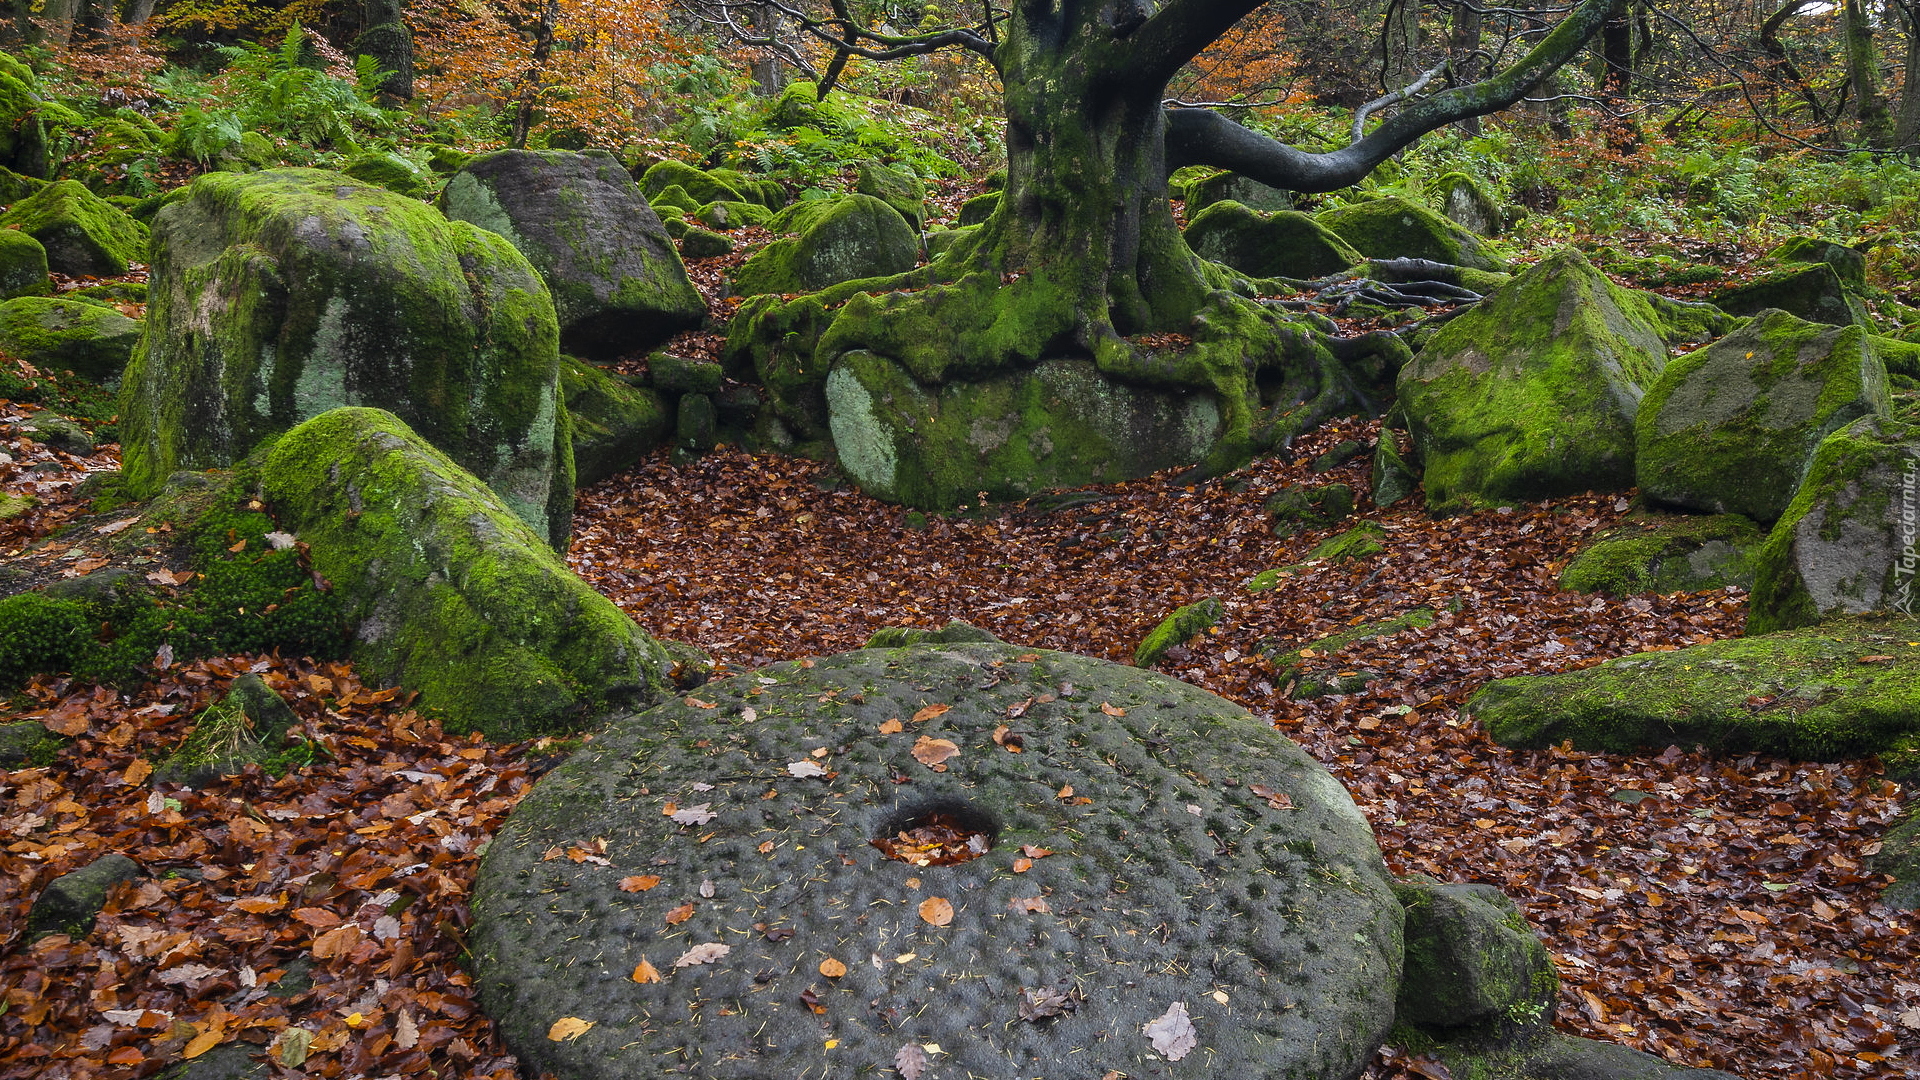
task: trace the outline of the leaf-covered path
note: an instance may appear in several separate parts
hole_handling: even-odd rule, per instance
[[[1560,963],[1563,1027],[1751,1077],[1910,1077],[1920,1056],[1920,951],[1912,917],[1882,908],[1863,864],[1898,804],[1872,768],[1697,755],[1680,749],[1634,757],[1501,750],[1455,710],[1488,677],[1566,669],[1624,653],[1738,633],[1743,598],[1723,593],[1615,600],[1556,592],[1555,572],[1580,539],[1620,518],[1627,504],[1610,496],[1434,522],[1416,509],[1364,514],[1386,526],[1386,553],[1357,563],[1311,565],[1258,595],[1241,587],[1257,571],[1295,563],[1333,528],[1276,540],[1260,507],[1282,485],[1337,480],[1365,489],[1363,462],[1315,477],[1305,463],[1338,440],[1372,438],[1368,425],[1319,431],[1281,458],[1192,489],[1158,479],[1098,489],[1053,510],[994,506],[908,528],[906,512],[827,485],[828,470],[809,462],[724,452],[676,468],[664,456],[583,495],[573,564],[656,633],[700,643],[736,672],[764,662],[855,648],[880,626],[967,620],[1015,642],[1125,660],[1146,630],[1176,605],[1215,595],[1228,612],[1217,632],[1173,653],[1163,670],[1245,704],[1307,747],[1354,791],[1395,870],[1498,885],[1518,899]],[[149,1076],[186,1055],[271,1053],[293,1076],[510,1076],[514,1065],[475,1006],[458,959],[467,918],[464,900],[483,843],[554,754],[551,745],[492,746],[443,736],[396,694],[361,687],[349,668],[271,657],[173,665],[126,695],[45,679],[4,719],[35,718],[76,736],[53,764],[0,775],[0,970],[0,1077]],[[254,772],[198,790],[148,786],[148,764],[181,741],[195,712],[249,668],[283,692],[330,758],[277,780]],[[28,904],[48,879],[113,850],[136,858],[152,876],[117,893],[87,939],[19,943]],[[1365,668],[1388,675],[1361,694],[1296,703],[1261,652],[1268,639],[1292,647],[1425,604],[1442,612],[1434,624],[1316,658],[1333,674]],[[57,517],[62,477],[92,466],[14,443]],[[1381,1077],[1432,1067],[1382,1056]]]

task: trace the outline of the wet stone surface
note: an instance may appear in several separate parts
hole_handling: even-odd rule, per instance
[[[526,1066],[572,1080],[680,1075],[730,1078],[900,1075],[924,1057],[924,1077],[1341,1077],[1356,1076],[1389,1027],[1400,972],[1402,913],[1368,827],[1340,785],[1295,745],[1235,705],[1161,675],[1083,657],[994,643],[865,650],[761,669],[617,722],[535,787],[491,846],[475,890],[472,948],[483,1003]],[[947,865],[893,860],[872,843],[938,817],[991,840],[985,854]],[[1189,1041],[1172,1011],[1178,1002],[1193,1025]]]

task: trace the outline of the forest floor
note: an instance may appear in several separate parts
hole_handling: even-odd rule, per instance
[[[1435,521],[1415,507],[1362,514],[1386,527],[1386,552],[1366,561],[1310,564],[1262,594],[1242,588],[1256,571],[1292,564],[1337,527],[1275,539],[1260,506],[1285,484],[1340,481],[1366,491],[1365,460],[1316,476],[1307,462],[1339,440],[1373,438],[1373,425],[1349,421],[1312,434],[1288,453],[1196,487],[1157,478],[1093,489],[1074,507],[986,506],[908,528],[906,512],[839,487],[820,463],[725,450],[677,467],[663,454],[581,496],[572,564],[653,632],[702,644],[727,671],[858,647],[876,628],[963,619],[1015,642],[1126,661],[1138,639],[1175,605],[1220,597],[1226,619],[1163,663],[1163,671],[1241,703],[1305,746],[1354,793],[1394,871],[1497,885],[1519,901],[1562,973],[1560,1027],[1753,1078],[1913,1076],[1920,1053],[1920,941],[1914,916],[1881,906],[1866,862],[1899,803],[1872,763],[1824,764],[1702,754],[1676,747],[1633,756],[1501,749],[1457,709],[1488,678],[1575,669],[1611,656],[1738,634],[1745,600],[1737,591],[1616,599],[1557,591],[1555,573],[1581,541],[1624,516],[1629,501],[1609,494]],[[468,888],[486,839],[560,749],[549,740],[503,747],[444,735],[392,691],[363,688],[347,666],[273,656],[174,664],[128,693],[40,679],[0,719],[35,718],[82,731],[51,764],[0,775],[0,966],[0,1077],[144,1076],[183,1056],[266,1051],[312,1076],[510,1076],[515,1063],[476,1008],[461,954]],[[152,762],[183,740],[196,713],[243,671],[257,670],[290,700],[326,759],[278,779],[252,772],[196,790],[146,784]],[[1263,655],[1263,643],[1299,644],[1425,604],[1442,611],[1432,626],[1353,645],[1326,662],[1387,675],[1361,693],[1296,703]],[[20,942],[26,909],[47,880],[110,851],[132,856],[151,876],[118,891],[89,937]],[[112,458],[76,459],[15,439],[10,478],[29,475],[50,497]],[[1375,1076],[1437,1075],[1437,1065],[1382,1053]]]

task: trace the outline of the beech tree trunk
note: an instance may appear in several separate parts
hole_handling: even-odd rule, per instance
[[[1859,122],[1861,140],[1873,148],[1890,146],[1893,136],[1892,115],[1880,86],[1877,55],[1873,45],[1873,30],[1865,12],[1863,0],[1841,0],[1848,76],[1855,101],[1855,114]]]

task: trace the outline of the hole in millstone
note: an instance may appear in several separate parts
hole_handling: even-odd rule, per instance
[[[898,811],[886,820],[871,843],[889,858],[919,867],[952,865],[978,858],[992,849],[1000,825],[991,815],[957,799],[938,799]]]

